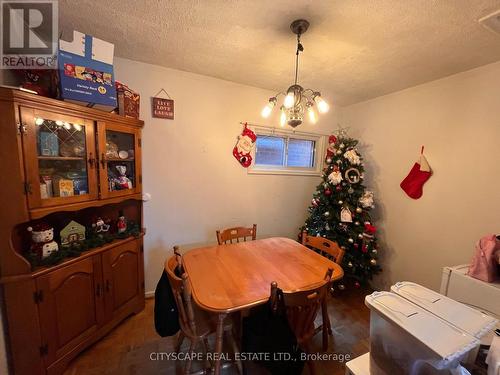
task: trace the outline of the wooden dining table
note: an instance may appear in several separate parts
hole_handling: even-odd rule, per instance
[[[191,283],[193,299],[200,308],[218,314],[215,351],[215,375],[220,374],[224,320],[229,313],[240,311],[265,303],[269,300],[271,282],[276,281],[279,287],[286,292],[292,292],[300,290],[313,288],[322,284],[328,268],[333,268],[332,282],[343,277],[343,270],[339,265],[309,249],[297,242],[287,238],[277,237],[244,242],[211,246],[190,250],[183,257],[183,264]]]

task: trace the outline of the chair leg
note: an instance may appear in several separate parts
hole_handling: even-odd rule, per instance
[[[192,339],[190,343],[190,346],[188,352],[189,357],[186,363],[185,370],[184,374],[186,375],[190,374],[192,362],[192,359],[191,359],[193,355],[195,347],[196,347],[197,341],[196,339]]]
[[[184,340],[185,336],[183,332],[181,331],[180,330],[177,339],[177,341],[175,347],[175,352],[178,353],[180,352],[180,349]]]
[[[321,304],[322,318],[323,321],[322,328],[323,348],[322,346],[323,351],[327,351],[328,347],[328,335],[332,334],[330,322],[327,307],[326,298],[324,298]]]
[[[212,363],[213,362],[209,361],[208,356],[209,349],[208,340],[205,336],[202,341],[202,349],[204,353],[205,359],[205,365],[207,368],[208,369],[212,369]]]
[[[308,360],[307,363],[309,370],[310,375],[316,375],[315,363],[311,360]],[[310,354],[311,352],[309,343],[308,343],[304,345],[304,348],[307,354]]]
[[[239,353],[239,349],[233,333],[231,330],[228,330],[227,333],[229,337],[229,340],[232,347],[234,353],[236,358],[236,354]],[[243,375],[243,368],[242,363],[240,359],[236,360],[235,360],[239,375]]]

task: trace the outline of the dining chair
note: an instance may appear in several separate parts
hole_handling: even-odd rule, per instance
[[[306,231],[302,231],[302,244],[309,247],[338,264],[341,265],[345,252],[344,250],[340,248],[336,242],[323,238],[324,237],[309,236]],[[322,302],[322,324],[317,327],[315,333],[322,331],[323,337],[323,350],[326,351],[328,347],[328,335],[333,335],[330,319],[328,314],[327,301],[328,292]]]
[[[191,374],[193,352],[200,343],[206,359],[209,348],[208,337],[216,332],[217,322],[214,315],[202,310],[192,303],[191,287],[188,274],[178,265],[182,265],[182,255],[179,253],[177,245],[174,249],[174,256],[170,257],[165,263],[165,268],[174,296],[178,309],[180,330],[175,347],[176,354],[180,351],[181,346],[186,337],[190,342],[189,351],[189,355],[184,368],[184,374]],[[236,341],[232,333],[233,325],[231,319],[226,319],[224,327],[224,332],[228,335],[229,341],[235,354],[239,352]],[[236,363],[239,375],[243,374],[242,362],[238,360]],[[212,367],[208,359],[205,365]],[[200,372],[206,374],[206,368]]]
[[[314,323],[318,312],[322,305],[322,302],[328,290],[331,277],[333,273],[333,269],[328,269],[324,281],[321,285],[311,289],[292,292],[283,292],[283,302],[290,327],[296,337],[298,346],[307,354],[312,354],[310,343],[315,333],[315,328]],[[271,282],[271,305],[275,310],[278,305],[278,286],[276,282]],[[310,374],[315,375],[315,366],[313,360],[306,360]]]
[[[257,225],[253,224],[252,228],[241,227],[237,227],[220,230],[217,230],[216,233],[219,246],[220,245],[234,242],[239,243],[240,240],[247,241],[247,237],[252,239],[250,240],[255,240],[256,238]]]

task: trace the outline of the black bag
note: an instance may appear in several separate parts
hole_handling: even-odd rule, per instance
[[[162,275],[155,289],[155,299],[154,316],[155,328],[157,332],[161,337],[172,336],[176,334],[180,329],[177,305],[175,298],[170,285],[168,277],[164,269]]]
[[[283,302],[282,291],[278,288],[278,298],[279,304],[276,312],[272,312],[271,302],[253,309],[248,317],[244,318],[242,324],[242,353],[254,353],[256,354],[267,353],[266,358],[253,361],[260,364],[267,369],[274,375],[301,375],[305,362],[301,358],[302,350],[298,347],[296,338],[290,327],[286,314]]]

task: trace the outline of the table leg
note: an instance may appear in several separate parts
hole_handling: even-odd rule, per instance
[[[218,321],[216,333],[215,354],[215,369],[214,373],[215,375],[219,375],[220,374],[221,366],[221,359],[223,342],[224,324],[224,320],[228,314],[222,313],[221,312],[218,316]]]

